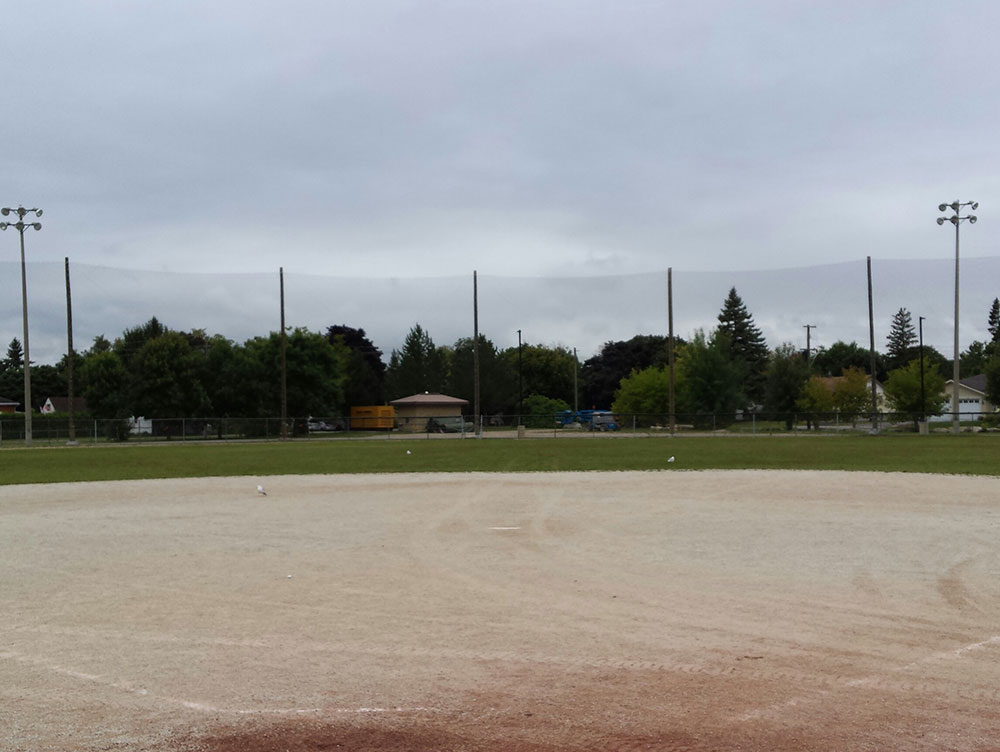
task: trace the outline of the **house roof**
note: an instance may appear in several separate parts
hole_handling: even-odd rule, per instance
[[[68,396],[61,397],[57,396],[51,396],[46,400],[51,403],[55,411],[60,412],[68,412],[70,404]],[[87,407],[85,398],[81,397],[74,397],[73,404],[75,411],[86,411]]]
[[[980,374],[963,379],[959,379],[959,385],[970,390],[984,395],[986,391],[986,374]],[[945,381],[945,390],[949,390],[954,381],[953,379],[949,379]]]
[[[987,379],[986,374],[979,374],[968,378],[959,380],[959,384],[975,391],[985,394],[987,386]]]
[[[437,393],[423,392],[425,393],[417,394],[391,401],[390,405],[403,407],[408,406],[426,405],[437,406],[447,405],[451,406],[466,405],[470,403],[466,400]]]
[[[11,400],[4,397],[0,396],[0,405],[16,405],[20,403],[15,400]]]
[[[828,377],[820,377],[820,379],[830,391],[833,391],[834,387],[846,378],[843,376],[832,376]],[[882,389],[883,385],[876,378],[875,382],[876,390]],[[872,379],[867,373],[865,377],[866,384],[870,387]]]

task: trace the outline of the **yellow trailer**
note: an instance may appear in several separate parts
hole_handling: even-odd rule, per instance
[[[395,409],[391,406],[362,406],[350,408],[350,430],[392,429],[395,427]]]

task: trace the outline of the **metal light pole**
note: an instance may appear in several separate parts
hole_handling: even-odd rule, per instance
[[[522,344],[521,337],[522,331],[518,328],[518,365],[519,387],[519,405],[518,426],[523,423],[522,414],[523,416],[523,393],[522,370]]]
[[[946,220],[950,222],[955,226],[955,293],[954,316],[954,344],[952,414],[953,433],[957,434],[960,430],[959,393],[959,227],[962,221],[968,220],[971,225],[978,221],[975,215],[960,216],[961,209],[967,206],[974,210],[978,208],[979,203],[974,201],[960,202],[956,200],[950,204],[939,204],[939,211],[943,212],[950,209],[955,213],[951,217],[937,217],[937,223],[942,226]]]
[[[16,229],[20,235],[20,247],[22,298],[24,370],[25,447],[31,446],[32,436],[32,408],[30,384],[30,354],[29,345],[26,282],[26,271],[24,241],[24,232],[27,227],[33,227],[37,232],[42,226],[40,222],[24,223],[24,216],[33,212],[37,218],[42,215],[42,210],[37,208],[27,209],[20,206],[16,209],[5,207],[0,210],[0,215],[5,217],[13,213],[19,217],[16,223],[0,222],[0,230],[5,230],[9,227]]]
[[[919,335],[920,380],[921,408],[921,421],[926,421],[926,407],[925,394],[924,371],[924,354],[923,347],[922,324],[925,317],[919,315],[918,319]]]

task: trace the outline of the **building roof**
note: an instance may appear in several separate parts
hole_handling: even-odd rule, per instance
[[[16,405],[20,403],[15,400],[11,400],[4,397],[0,396],[0,405]]]
[[[68,396],[51,396],[46,400],[51,403],[55,411],[60,412],[68,412],[70,404]],[[75,411],[84,412],[88,408],[84,397],[75,396],[73,400],[73,404]]]
[[[968,378],[959,380],[960,385],[985,394],[987,386],[987,379],[986,374],[979,374]]]
[[[468,399],[466,400],[437,393],[423,392],[425,393],[417,394],[391,401],[391,405],[400,407],[421,405],[436,406],[441,406],[446,405],[450,406],[469,405]]]

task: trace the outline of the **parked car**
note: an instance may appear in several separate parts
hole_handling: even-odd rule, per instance
[[[309,432],[317,432],[338,431],[345,430],[346,426],[346,422],[341,418],[335,418],[327,420],[323,420],[314,418],[310,418],[307,422],[307,427]]]
[[[619,430],[619,426],[613,414],[600,412],[595,411],[592,416],[590,424],[593,430],[606,431],[615,431]]]
[[[474,424],[470,421],[465,420],[463,416],[447,416],[443,417],[430,418],[427,423],[425,431],[431,433],[466,432],[472,432],[474,429]]]

